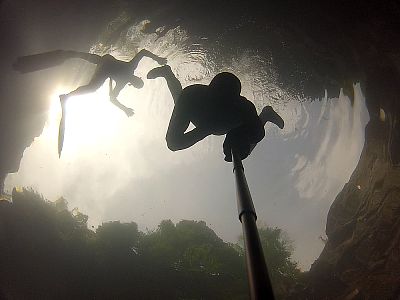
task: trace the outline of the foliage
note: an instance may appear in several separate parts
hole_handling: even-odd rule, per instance
[[[0,298],[11,299],[247,299],[248,295],[242,248],[224,242],[202,221],[191,221],[185,220],[175,224],[169,220],[162,221],[156,230],[145,233],[139,231],[136,223],[122,223],[118,221],[103,223],[95,232],[87,229],[87,216],[75,209],[68,211],[68,204],[64,197],[50,203],[31,190],[13,191],[12,203],[0,200]],[[266,256],[273,264],[278,273],[272,273],[275,281],[290,278],[293,271],[289,258],[290,254],[289,248],[278,243],[274,244],[273,239],[281,235],[275,229],[260,229],[261,239],[271,245],[274,250]]]
[[[266,260],[271,280],[276,296],[279,297],[286,294],[289,289],[292,288],[297,281],[300,273],[296,263],[292,261],[291,256],[293,252],[292,242],[287,238],[282,230],[278,228],[265,227],[259,229],[260,240],[263,248],[265,259]]]
[[[298,268],[297,263],[293,261],[291,257],[293,250],[292,242],[287,238],[285,232],[276,227],[260,227],[258,230],[259,235],[270,278],[274,291],[275,297],[278,299],[284,299],[290,289],[292,289],[299,283],[299,279],[302,274]],[[241,235],[239,243],[233,245],[241,255],[244,255],[243,238]]]

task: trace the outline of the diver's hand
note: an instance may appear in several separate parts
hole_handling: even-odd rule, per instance
[[[134,110],[130,108],[125,108],[127,109],[124,109],[125,114],[129,117],[133,116],[134,114]]]
[[[161,65],[165,65],[167,62],[167,58],[159,57],[156,61]]]
[[[231,130],[231,131],[227,133],[223,144],[223,152],[225,156],[224,160],[228,162],[232,162],[233,158],[232,157],[232,151],[234,150],[236,154],[236,158],[237,157],[241,160],[243,160],[248,157],[254,148],[256,144],[252,144],[246,139],[235,131],[236,130]]]

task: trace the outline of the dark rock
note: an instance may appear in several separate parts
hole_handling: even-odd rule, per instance
[[[399,298],[400,276],[400,170],[397,159],[400,149],[397,141],[400,128],[398,120],[400,113],[398,98],[400,94],[400,81],[398,73],[390,65],[377,65],[367,74],[366,97],[371,119],[366,128],[366,142],[359,163],[350,180],[339,194],[332,205],[328,214],[326,229],[328,240],[321,255],[311,267],[308,284],[313,290],[307,295],[316,299],[369,299],[395,299]],[[378,117],[380,108],[385,111],[386,116],[385,121]]]

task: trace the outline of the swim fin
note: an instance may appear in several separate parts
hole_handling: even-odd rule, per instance
[[[37,54],[25,56],[18,57],[16,62],[13,65],[13,69],[22,73],[32,72],[49,68],[62,64],[65,60],[71,57],[66,51],[60,50],[53,51]]]
[[[94,54],[74,51],[59,50],[56,50],[37,54],[18,57],[16,61],[12,65],[14,70],[24,73],[32,72],[49,68],[57,66],[62,64],[65,60],[76,58],[85,60],[89,62],[97,64],[101,58],[100,56]]]

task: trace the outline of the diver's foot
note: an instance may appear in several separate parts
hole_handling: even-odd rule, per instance
[[[164,77],[170,72],[172,72],[170,66],[166,65],[162,65],[164,66],[157,67],[149,71],[147,75],[147,79],[154,79],[160,77]]]
[[[275,112],[271,106],[267,106],[265,107],[264,107],[261,114],[263,114],[263,118],[264,118],[268,121],[273,123],[279,127],[281,129],[285,128],[284,127],[284,121],[280,116],[280,115]]]

